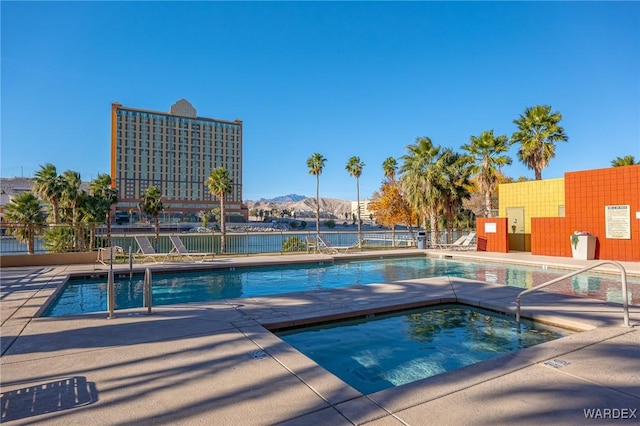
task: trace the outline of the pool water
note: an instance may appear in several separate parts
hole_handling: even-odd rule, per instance
[[[563,275],[565,271],[513,265],[469,262],[421,257],[406,257],[317,264],[291,265],[254,268],[222,269],[192,272],[153,273],[153,305],[163,305],[211,301],[232,298],[272,295],[291,292],[333,288],[412,279],[443,276],[462,277],[526,288]],[[43,316],[58,316],[106,311],[106,277],[92,279],[71,279]],[[615,276],[591,275],[581,275],[553,286],[553,291],[569,294],[578,294],[613,301],[621,301],[620,286]],[[143,275],[135,275],[131,281],[126,273],[123,278],[116,278],[116,309],[122,309],[142,307]],[[627,280],[637,303],[640,292],[640,280]]]
[[[527,321],[522,323],[520,333],[513,318],[489,311],[461,305],[438,305],[438,306],[382,315],[369,319],[350,320],[274,333],[284,341],[363,394],[367,394],[413,382],[568,335],[569,331]]]

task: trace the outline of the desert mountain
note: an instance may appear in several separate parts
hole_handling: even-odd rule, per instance
[[[286,196],[278,197],[270,200],[248,201],[245,202],[250,212],[250,216],[254,216],[254,211],[262,210],[266,212],[272,212],[270,211],[281,212],[283,209],[294,213],[297,218],[310,217],[311,214],[315,215],[316,207],[316,199],[291,194]],[[346,214],[351,215],[351,201],[326,198],[320,198],[320,203],[321,217],[340,219],[344,219]],[[300,197],[297,201],[294,197]],[[288,199],[290,201],[278,201]]]

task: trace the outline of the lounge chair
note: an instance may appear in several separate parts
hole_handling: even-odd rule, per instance
[[[463,235],[454,242],[452,243],[440,243],[435,245],[436,250],[437,249],[454,249],[458,247],[463,244],[463,242],[467,239],[467,235]]]
[[[198,262],[203,262],[209,257],[214,257],[214,253],[191,253],[187,250],[179,236],[173,235],[168,237],[173,245],[172,249],[167,255],[167,257],[174,255],[178,255],[179,257],[186,258],[192,261],[192,262],[196,262],[196,260],[193,256],[203,257]]]
[[[138,251],[136,253],[137,256],[143,257],[143,262],[148,258],[153,260],[153,261],[157,262],[156,256],[157,257],[161,255],[155,251],[149,240],[147,236],[135,236],[134,238],[139,247]]]
[[[105,266],[109,266],[113,262],[115,262],[118,254],[123,254],[124,252],[122,247],[116,246],[111,247],[103,247],[98,249],[97,259],[96,262],[101,264]]]
[[[315,238],[310,236],[307,236],[306,239],[306,244],[307,252],[318,249],[317,242]]]
[[[460,250],[467,250],[475,248],[475,244],[471,245],[474,240],[476,235],[475,231],[470,233],[461,237],[452,244],[440,244],[435,247],[439,249]]]
[[[359,247],[359,241],[349,246],[335,246],[330,243],[326,238],[319,234],[318,239],[318,250],[322,252],[323,251],[327,251],[331,253],[340,253],[341,250],[346,253],[350,249],[354,248]]]

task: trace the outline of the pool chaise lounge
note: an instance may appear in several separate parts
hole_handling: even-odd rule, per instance
[[[177,256],[180,258],[185,258],[193,262],[204,262],[209,258],[213,258],[215,254],[206,252],[200,253],[193,253],[189,252],[182,241],[179,236],[175,235],[171,235],[169,238],[173,246],[171,250],[165,258],[172,256]],[[201,259],[196,260],[195,256]]]

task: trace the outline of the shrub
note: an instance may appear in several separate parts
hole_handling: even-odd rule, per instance
[[[293,252],[302,251],[306,250],[306,244],[302,240],[297,237],[289,237],[283,241],[282,246],[282,252]]]
[[[331,229],[335,228],[336,224],[334,220],[326,220],[324,224],[330,229]]]

